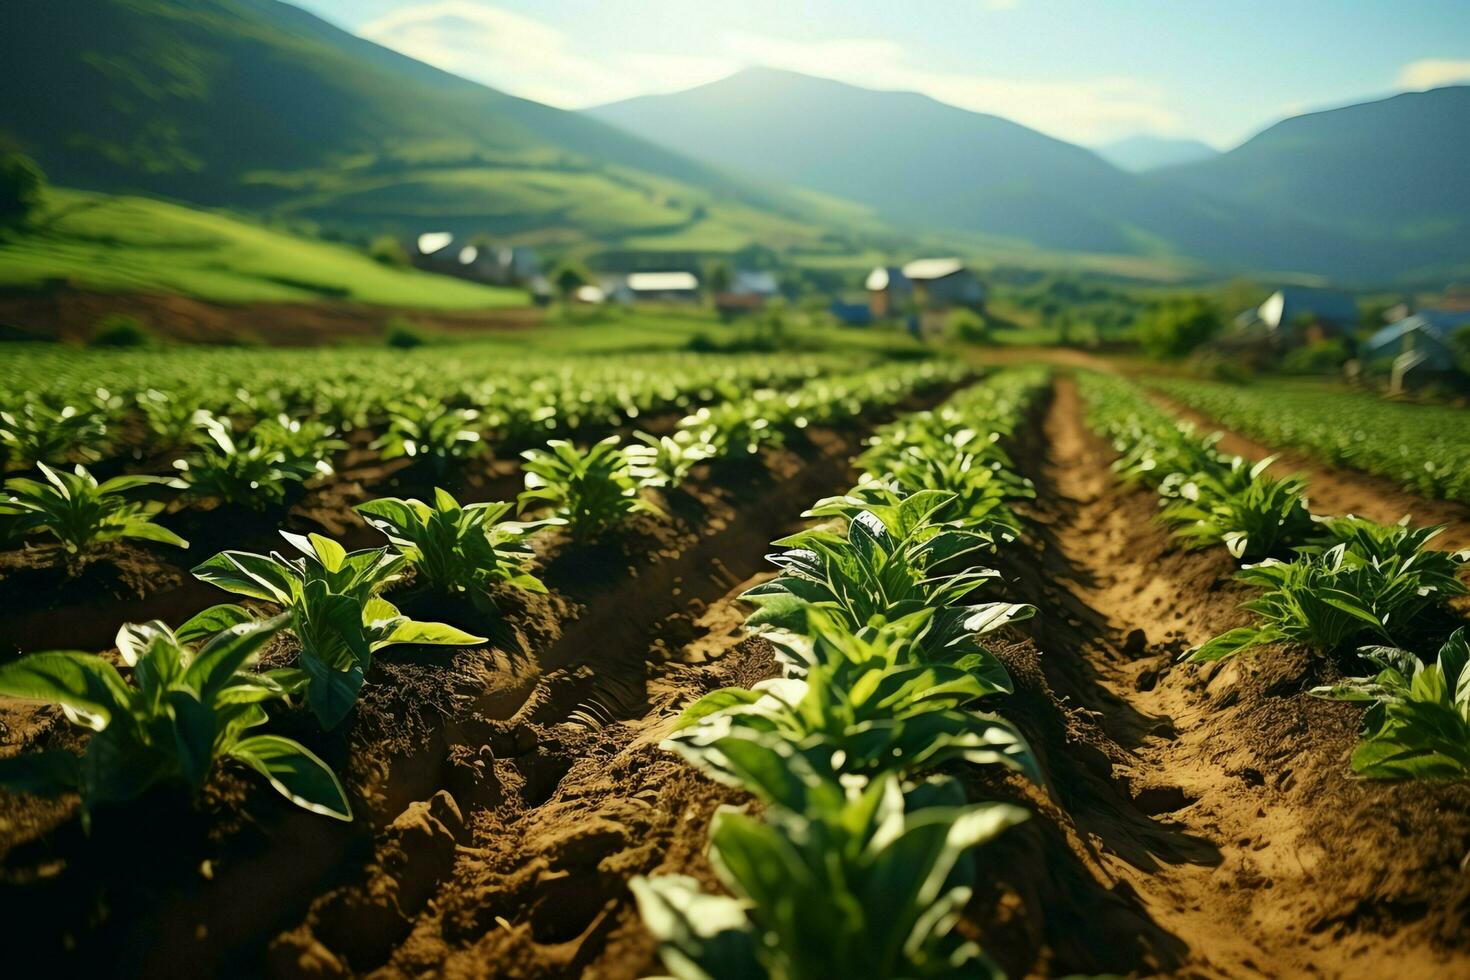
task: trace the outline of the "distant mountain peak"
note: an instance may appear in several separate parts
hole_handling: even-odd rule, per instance
[[[1143,132],[1093,147],[1094,151],[1105,160],[1126,171],[1140,173],[1164,167],[1207,160],[1217,155],[1219,151],[1200,140],[1189,138],[1165,137]]]

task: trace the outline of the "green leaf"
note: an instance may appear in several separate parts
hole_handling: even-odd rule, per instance
[[[216,729],[215,712],[209,704],[201,701],[190,691],[173,690],[168,692],[166,700],[174,721],[174,737],[176,756],[181,773],[190,786],[197,791],[203,785],[213,764]]]
[[[105,729],[114,715],[126,711],[131,690],[114,667],[100,656],[78,652],[46,652],[26,656],[12,663],[0,666],[0,694],[23,699],[44,701],[61,704],[71,720],[94,731]]]
[[[442,623],[417,621],[404,619],[396,625],[392,632],[382,639],[372,644],[374,650],[397,644],[440,645],[472,645],[486,642],[487,638],[467,633]]]
[[[248,610],[238,604],[221,604],[210,607],[190,618],[175,631],[176,637],[181,643],[192,646],[204,641],[229,628],[250,622],[256,618]]]
[[[673,976],[682,980],[764,980],[768,976],[757,956],[758,940],[741,902],[731,897],[704,892],[692,877],[670,875],[651,878],[635,877],[629,883],[645,925],[658,941],[660,957]]]
[[[359,662],[355,661],[341,671],[314,657],[304,656],[299,660],[309,679],[307,689],[308,702],[324,729],[333,729],[343,721],[354,706],[364,681],[364,666]]]
[[[200,692],[206,702],[225,686],[233,676],[251,662],[265,643],[288,625],[292,618],[289,612],[266,620],[249,620],[229,627],[218,633],[198,651],[185,673],[185,681]]]
[[[1274,641],[1277,637],[1270,635],[1267,630],[1256,626],[1247,626],[1232,629],[1215,637],[1188,653],[1187,658],[1190,662],[1208,662],[1227,658],[1238,654],[1254,646],[1261,645]]]
[[[349,823],[352,819],[352,812],[344,789],[334,772],[319,758],[302,745],[291,739],[273,735],[257,735],[237,741],[229,750],[230,755],[255,769],[267,778],[274,788],[293,803],[311,812]]]
[[[727,687],[709,693],[700,698],[681,713],[675,724],[674,730],[678,731],[688,728],[703,718],[734,706],[753,704],[763,696],[763,692],[739,687]]]
[[[172,531],[159,525],[141,520],[133,520],[124,525],[118,532],[119,536],[151,541],[187,549],[189,542]]]

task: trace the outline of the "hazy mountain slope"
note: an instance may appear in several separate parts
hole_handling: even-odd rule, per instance
[[[1470,86],[1454,86],[1294,117],[1275,124],[1237,148],[1214,159],[1160,171],[1158,178],[1223,199],[1236,200],[1367,234],[1387,234],[1394,237],[1436,236],[1470,222]]]
[[[602,236],[699,233],[712,241],[815,239],[823,232],[809,221],[865,220],[858,210],[830,210],[812,199],[725,173],[591,118],[519,99],[451,75],[346,33],[299,9],[270,0],[11,0],[0,6],[0,58],[7,80],[0,88],[0,131],[38,158],[57,182],[112,191],[148,191],[194,202],[291,211],[331,222],[412,228],[455,219],[461,228],[511,234],[533,228],[556,240],[575,240],[594,224]]]
[[[1139,134],[1094,147],[1094,152],[1113,165],[1128,172],[1139,173],[1165,167],[1206,160],[1218,155],[1218,150],[1198,140],[1166,138],[1145,134]]]
[[[716,164],[802,185],[871,205],[884,217],[900,223],[958,228],[1019,238],[1046,247],[1070,250],[1187,254],[1210,260],[1262,267],[1301,253],[1260,244],[1259,227],[1234,208],[1218,206],[1183,189],[1148,183],[1107,163],[1092,152],[995,116],[969,112],[914,93],[880,92],[775,69],[749,69],[723,80],[676,94],[642,97],[589,110],[593,115],[686,154],[697,154]],[[1310,229],[1296,229],[1297,239],[1311,238]]]

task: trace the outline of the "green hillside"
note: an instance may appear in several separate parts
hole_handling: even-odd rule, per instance
[[[58,184],[118,192],[142,191],[199,204],[306,217],[349,232],[449,230],[560,244],[638,240],[680,249],[694,243],[724,248],[757,242],[831,251],[848,247],[824,236],[873,224],[864,210],[738,178],[589,118],[510,96],[435,69],[349,34],[293,6],[265,0],[9,0],[6,19],[25,29],[0,32],[0,61],[6,65],[7,83],[0,91],[0,131],[38,160]]]
[[[384,305],[447,309],[523,305],[528,301],[524,291],[494,288],[412,270],[386,267],[349,248],[290,235],[238,218],[141,198],[52,189],[43,208],[25,231],[0,232],[0,286],[29,287],[60,277],[94,290],[173,293],[216,302],[301,301],[329,298]]]

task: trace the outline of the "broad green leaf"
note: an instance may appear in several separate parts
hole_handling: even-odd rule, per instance
[[[293,803],[311,812],[347,822],[352,821],[352,812],[345,791],[337,777],[325,763],[301,744],[291,739],[273,735],[257,735],[237,741],[230,750],[230,755],[255,769],[267,778],[274,788]]]
[[[78,652],[48,652],[29,655],[11,663],[0,665],[0,693],[22,699],[46,701],[62,705],[69,717],[81,725],[96,731],[105,729],[114,715],[125,710],[130,696],[128,686],[112,665],[100,656]]]

